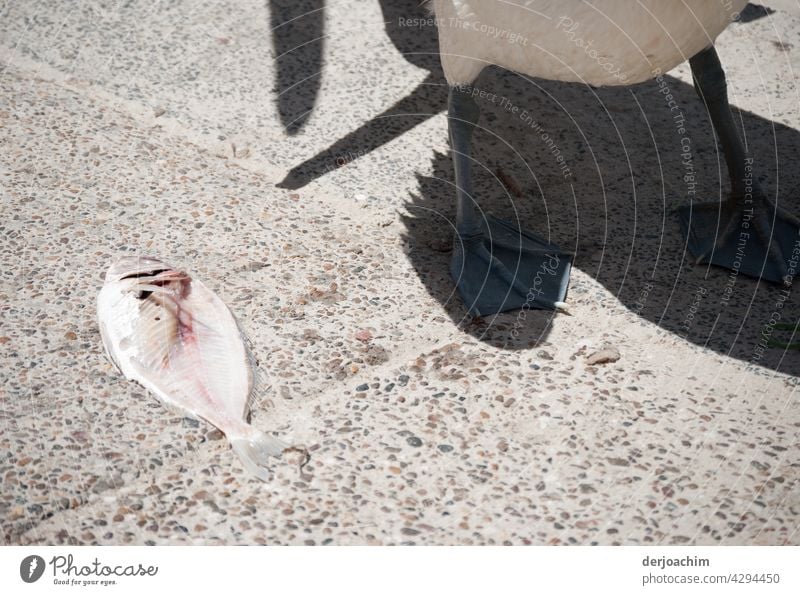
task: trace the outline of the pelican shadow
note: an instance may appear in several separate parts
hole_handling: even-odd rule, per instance
[[[475,87],[488,92],[481,104],[482,122],[474,137],[474,190],[481,207],[495,215],[516,221],[575,254],[573,266],[590,278],[573,279],[570,297],[576,311],[614,298],[644,319],[699,346],[759,366],[797,376],[800,370],[798,353],[766,346],[769,339],[788,340],[774,324],[799,317],[798,291],[758,281],[721,268],[694,264],[688,254],[675,209],[683,205],[718,200],[727,192],[727,173],[707,113],[691,85],[669,76],[636,86],[594,89],[585,86],[530,79],[494,67],[483,74]],[[451,156],[437,153],[432,156],[432,175],[418,175],[418,188],[412,191],[404,220],[410,259],[430,294],[441,302],[456,325],[495,346],[510,349],[530,348],[544,341],[556,313],[542,310],[516,311],[477,321],[465,319],[466,308],[452,293],[453,283],[448,274],[449,246],[441,244],[442,226],[452,224],[454,196]],[[791,212],[800,212],[796,158],[800,151],[800,132],[748,112],[735,109],[735,116],[755,160],[754,167],[773,199]],[[667,92],[676,100],[678,109],[670,109],[664,99]]]

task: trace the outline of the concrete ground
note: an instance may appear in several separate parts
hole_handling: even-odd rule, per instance
[[[408,27],[399,19],[424,16],[415,0],[403,2],[181,0],[167,4],[107,2],[6,2],[0,6],[0,174],[3,216],[0,220],[0,526],[5,544],[800,544],[800,413],[797,396],[800,352],[762,346],[772,321],[798,318],[799,294],[689,263],[673,209],[690,201],[680,137],[656,81],[631,88],[595,89],[526,79],[494,68],[484,72],[477,85],[508,100],[482,103],[484,128],[475,135],[476,189],[487,209],[520,221],[577,253],[568,298],[573,316],[533,310],[472,321],[454,290],[448,268],[454,200],[444,111],[446,96],[432,26]],[[309,447],[313,458],[305,468],[278,462],[271,483],[250,479],[220,433],[166,409],[141,387],[121,377],[103,356],[93,302],[112,257],[125,252],[155,254],[194,273],[228,302],[253,342],[262,380],[252,412],[253,425]],[[717,40],[737,115],[764,182],[788,209],[800,213],[800,118],[796,70],[800,65],[800,6],[770,1],[771,12],[751,8]],[[692,90],[687,64],[664,77],[689,126],[697,200],[719,200],[727,182],[707,116]],[[618,361],[593,365],[588,357],[606,346],[619,351]],[[536,116],[540,129],[524,124],[505,107],[510,103]],[[556,159],[544,133],[555,140],[570,176]]]

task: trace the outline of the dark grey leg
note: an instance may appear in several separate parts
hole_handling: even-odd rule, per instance
[[[449,124],[449,130],[455,176],[457,200],[456,209],[457,218],[456,223],[457,231],[462,240],[467,241],[482,238],[484,227],[483,217],[476,202],[471,195],[472,190],[471,167],[471,139],[475,126],[480,118],[480,109],[468,91],[454,86],[450,89],[448,110]]]
[[[505,222],[484,214],[473,195],[470,151],[472,134],[479,118],[480,111],[469,90],[453,86],[450,90],[448,116],[449,130],[457,190],[456,230],[451,267],[451,273],[470,312],[478,316],[524,307],[535,308],[566,309],[564,302],[570,267],[569,256],[561,253],[556,247]]]
[[[737,197],[745,195],[746,186],[746,165],[747,155],[734,123],[732,112],[728,101],[726,77],[715,49],[712,45],[689,60],[691,67],[696,91],[707,107],[715,131],[722,146],[730,177],[733,195]],[[760,193],[756,180],[751,178],[753,194]]]
[[[778,282],[789,283],[787,264],[781,249],[781,243],[791,242],[798,235],[794,230],[800,223],[797,218],[771,203],[756,179],[752,161],[748,157],[735,125],[728,99],[725,74],[715,49],[712,45],[691,58],[690,62],[696,91],[707,108],[724,154],[731,183],[731,197],[721,203],[708,203],[694,206],[699,219],[712,210],[720,215],[719,233],[710,241],[699,243],[697,262],[707,261],[731,268],[731,256],[743,247],[749,253],[748,262],[740,270],[751,275]],[[695,239],[704,232],[695,231]]]

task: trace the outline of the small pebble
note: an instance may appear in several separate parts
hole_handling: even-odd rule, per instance
[[[369,330],[365,329],[360,329],[355,334],[355,338],[362,342],[367,342],[372,339],[372,335]]]
[[[614,347],[609,346],[592,353],[586,359],[586,363],[589,365],[596,365],[617,362],[620,358],[620,352]]]

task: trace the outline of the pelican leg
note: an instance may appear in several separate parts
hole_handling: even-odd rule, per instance
[[[755,176],[754,160],[749,157],[738,134],[728,100],[725,74],[714,47],[710,46],[693,57],[690,62],[696,91],[706,106],[724,154],[731,183],[731,193],[729,198],[721,202],[694,204],[679,209],[683,229],[688,237],[688,247],[698,263],[705,262],[729,268],[754,277],[788,285],[796,273],[790,270],[785,255],[792,253],[794,244],[800,241],[800,220],[768,199]]]
[[[455,174],[457,199],[456,233],[451,264],[451,273],[457,285],[459,292],[471,314],[481,316],[520,308],[563,309],[571,266],[570,257],[555,246],[530,233],[484,213],[473,196],[470,149],[472,134],[480,115],[480,111],[468,88],[451,87],[449,98],[448,122]]]

